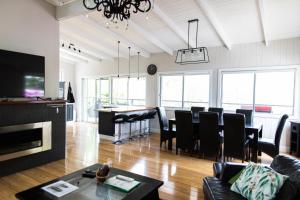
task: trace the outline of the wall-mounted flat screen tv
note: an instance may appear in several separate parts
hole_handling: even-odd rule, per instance
[[[27,54],[15,52],[0,50],[0,98],[8,98],[31,97],[43,97],[45,92],[45,57]]]

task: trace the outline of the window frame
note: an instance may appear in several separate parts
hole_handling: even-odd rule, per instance
[[[185,102],[190,102],[188,101],[184,101],[185,85],[185,76],[192,75],[208,75],[209,77],[209,96],[207,104],[208,104],[209,107],[211,105],[212,95],[213,80],[212,75],[212,70],[202,70],[198,71],[192,71],[186,72],[188,71],[166,72],[162,72],[158,73],[157,83],[158,87],[157,94],[157,105],[162,106],[162,89],[162,77],[165,76],[182,76],[182,88],[181,95],[182,93],[180,104],[181,102],[181,106],[179,107],[171,107],[165,106],[167,109],[172,110],[181,109],[185,109],[188,107],[184,107]],[[194,102],[197,103],[207,103],[205,102]]]
[[[297,109],[296,100],[298,94],[297,89],[297,82],[298,82],[297,78],[299,74],[299,66],[295,65],[288,65],[286,66],[277,66],[265,67],[241,68],[221,69],[218,74],[218,94],[217,98],[218,100],[217,104],[220,108],[221,107],[223,103],[223,74],[232,74],[237,73],[235,74],[244,73],[253,73],[254,75],[253,86],[253,90],[252,109],[254,110],[256,105],[260,105],[256,103],[256,77],[257,73],[272,72],[293,72],[294,74],[293,89],[293,97],[292,112],[291,116],[293,117],[298,114],[297,113]],[[264,113],[260,113],[254,112],[254,115],[262,117],[266,116],[268,117],[272,116],[276,117],[281,115],[282,114]],[[227,112],[233,112],[228,110],[227,110]],[[270,104],[269,104],[267,105],[274,106]],[[278,105],[276,106],[280,106],[282,105]]]

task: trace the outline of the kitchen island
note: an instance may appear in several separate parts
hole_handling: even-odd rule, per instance
[[[133,106],[122,106],[118,107],[107,107],[99,109],[97,109],[98,113],[98,133],[102,135],[107,137],[107,136],[114,140],[115,140],[115,136],[119,135],[118,134],[118,127],[119,125],[114,123],[113,120],[114,116],[121,114],[130,115],[132,114],[136,114],[141,115],[141,114],[150,112],[156,109],[154,108],[156,107]],[[140,123],[136,122],[132,127],[132,133],[135,134],[140,130],[149,130],[148,123]],[[121,124],[122,139],[127,138],[129,134],[129,124],[127,123],[123,123],[125,124]],[[140,128],[141,125],[141,129]]]

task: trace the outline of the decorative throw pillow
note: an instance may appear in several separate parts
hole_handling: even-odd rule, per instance
[[[240,194],[249,200],[267,200],[274,199],[276,195],[284,183],[288,176],[282,175],[271,169],[263,166],[252,163],[249,163],[247,167],[243,171],[239,178],[233,184],[230,189],[235,192]]]

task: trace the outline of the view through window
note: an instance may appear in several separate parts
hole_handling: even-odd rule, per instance
[[[230,111],[234,111],[238,108],[247,109],[253,109],[257,113],[266,113],[278,115],[279,114],[293,114],[294,107],[295,77],[295,70],[279,70],[275,71],[264,71],[242,72],[222,72],[222,106],[225,110]]]
[[[187,108],[193,106],[201,106],[208,107],[209,103],[209,84],[210,74],[187,74],[189,75],[182,74],[177,75],[160,75],[160,105],[168,107],[178,107]]]

